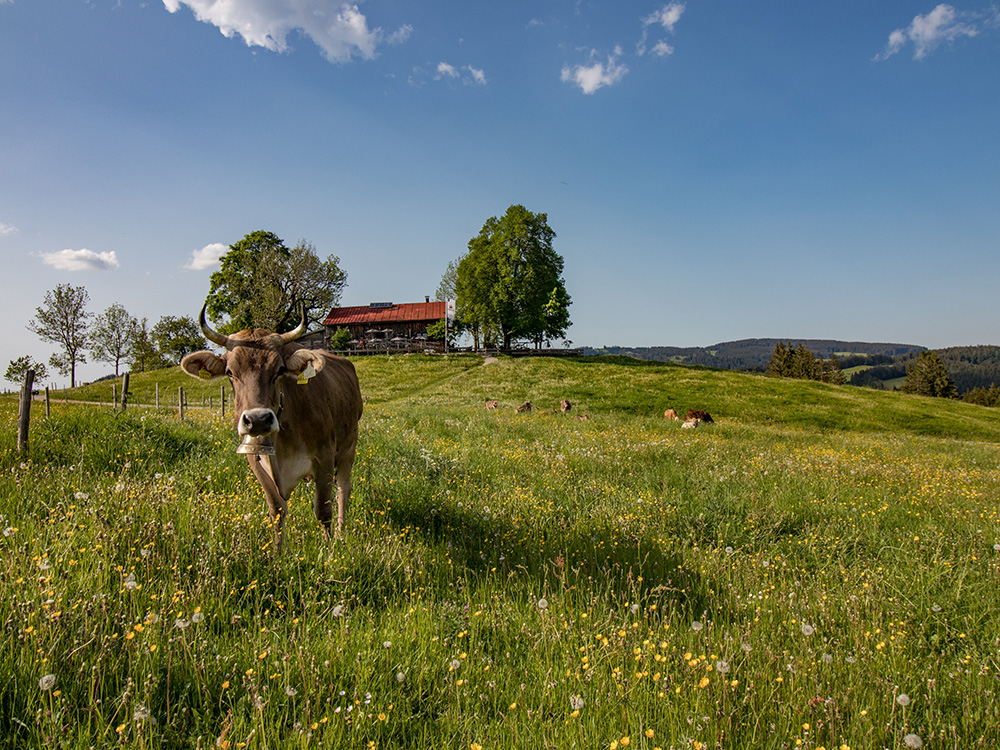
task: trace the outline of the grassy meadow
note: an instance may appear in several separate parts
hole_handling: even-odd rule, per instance
[[[0,748],[531,748],[594,748],[612,750],[991,748],[1000,746],[1000,410],[885,392],[614,358],[579,360],[409,357],[356,360],[366,400],[348,529],[340,540],[327,544],[312,517],[310,488],[301,486],[291,503],[283,558],[275,559],[263,497],[237,448],[230,415],[194,408],[183,423],[170,408],[113,410],[54,399],[50,418],[34,404],[29,460],[15,453],[16,398],[0,398]],[[220,391],[173,370],[132,377],[133,401],[150,402],[157,382],[163,399],[183,384],[192,406]],[[690,431],[661,416],[667,407],[706,409],[717,421]],[[70,393],[70,397],[110,401],[109,383]],[[574,402],[570,415],[556,410],[562,397]],[[513,413],[525,399],[536,405],[530,414]],[[501,410],[485,411],[484,400],[499,399]]]

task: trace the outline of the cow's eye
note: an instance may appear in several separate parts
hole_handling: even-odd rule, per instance
[[[281,366],[277,371],[275,376],[275,380],[276,380],[280,378],[287,373],[287,369],[283,366]]]

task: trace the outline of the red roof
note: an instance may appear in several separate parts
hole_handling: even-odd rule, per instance
[[[406,322],[433,322],[446,317],[445,301],[435,302],[394,304],[382,306],[362,306],[333,308],[324,321],[324,326],[373,325]]]

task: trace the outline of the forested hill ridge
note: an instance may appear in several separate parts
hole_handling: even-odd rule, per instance
[[[584,355],[623,355],[646,360],[678,363],[744,371],[765,371],[777,344],[790,342],[796,346],[801,343],[819,358],[828,359],[835,354],[840,360],[860,354],[862,361],[873,361],[887,364],[902,355],[914,356],[926,348],[915,345],[884,343],[851,342],[831,340],[812,340],[762,338],[724,342],[708,347],[621,347],[583,348]]]
[[[1000,346],[977,345],[973,346],[953,347],[935,350],[956,387],[960,396],[976,388],[988,389],[995,385],[1000,386]],[[906,376],[907,369],[918,357],[918,353],[910,353],[894,357],[891,361],[878,363],[873,362],[874,366],[853,373],[848,381],[852,384],[879,388],[884,387],[892,388],[891,380],[895,382]]]

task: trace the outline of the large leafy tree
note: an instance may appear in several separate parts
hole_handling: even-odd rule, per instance
[[[88,344],[89,328],[89,321],[94,315],[85,309],[89,301],[89,296],[84,286],[74,287],[68,284],[59,284],[56,289],[48,291],[45,296],[43,306],[36,308],[36,316],[28,323],[27,328],[36,334],[43,340],[57,345],[61,351],[52,355],[49,362],[61,374],[69,374],[71,381],[71,387],[75,386],[75,371],[77,363],[86,363],[84,351]]]
[[[905,392],[934,397],[957,398],[957,389],[940,357],[936,352],[929,350],[920,351],[920,358],[907,368],[907,376],[901,389]]]
[[[208,302],[208,314],[223,334],[249,328],[264,328],[275,331],[288,331],[299,324],[301,311],[304,307],[308,325],[323,320],[329,311],[339,300],[346,283],[346,274],[339,266],[340,259],[334,255],[320,261],[313,244],[303,240],[290,249],[274,233],[256,230],[231,246],[222,259],[220,270],[212,274]]]
[[[207,343],[197,322],[190,317],[162,316],[158,322],[154,325],[150,334],[151,339],[161,356],[177,365],[185,355],[205,348]]]
[[[29,370],[35,370],[35,382],[43,382],[48,376],[47,369],[43,363],[36,363],[29,355],[25,355],[14,360],[11,360],[5,373],[5,379],[18,385],[23,384],[25,373]]]
[[[119,374],[120,364],[126,360],[133,346],[138,330],[138,320],[129,314],[121,304],[114,303],[94,320],[89,339],[89,350],[95,360],[114,364],[116,378]]]
[[[562,277],[564,260],[551,246],[556,233],[548,226],[546,214],[530,212],[522,205],[511,205],[503,216],[489,218],[477,236],[469,240],[469,251],[458,263],[456,285],[458,311],[477,339],[481,333],[486,341],[492,336],[506,349],[515,341],[532,341],[538,348],[544,340],[563,336],[570,323],[568,310],[571,302]]]

